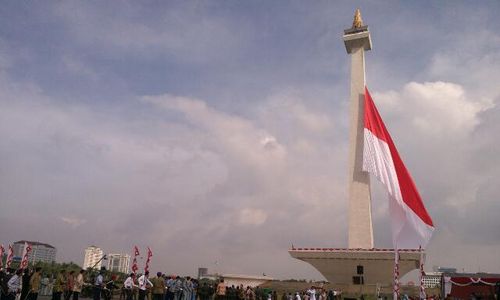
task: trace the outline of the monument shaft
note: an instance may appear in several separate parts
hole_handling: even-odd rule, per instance
[[[349,168],[349,209],[348,248],[356,248],[369,249],[373,248],[373,232],[371,214],[370,181],[369,173],[362,171],[363,157],[364,133],[364,103],[365,73],[364,50],[363,45],[361,45],[351,50],[351,74],[350,97],[350,127]]]

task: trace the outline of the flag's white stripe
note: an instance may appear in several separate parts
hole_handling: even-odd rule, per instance
[[[393,240],[395,247],[400,248],[412,248],[425,247],[431,236],[434,228],[426,224],[403,200],[396,171],[390,150],[388,144],[374,135],[369,129],[365,128],[364,131],[363,170],[371,173],[380,181],[384,184],[389,194],[389,208],[391,213]]]
[[[389,194],[395,198],[398,202],[402,202],[401,192],[398,179],[388,144],[384,141],[376,137],[369,129],[364,128],[363,170],[368,172],[376,176],[378,180],[382,182],[386,187]],[[401,206],[403,203],[400,203]]]

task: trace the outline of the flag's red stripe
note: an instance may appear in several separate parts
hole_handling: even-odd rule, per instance
[[[365,88],[365,127],[369,130],[378,138],[384,141],[388,144],[394,164],[403,200],[416,214],[426,224],[433,227],[433,222],[425,208],[414,182],[404,164],[393,142],[391,137],[382,120],[366,87]]]

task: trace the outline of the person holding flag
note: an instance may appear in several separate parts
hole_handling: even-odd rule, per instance
[[[145,300],[146,295],[147,293],[147,289],[153,286],[152,282],[148,279],[149,275],[149,271],[145,271],[145,273],[141,276],[140,276],[138,280],[139,292],[139,296],[138,300]]]
[[[127,278],[124,283],[124,285],[126,300],[132,300],[133,296],[133,289],[138,287],[135,283],[135,272],[132,272]]]

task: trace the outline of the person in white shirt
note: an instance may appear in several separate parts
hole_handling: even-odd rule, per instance
[[[301,300],[301,298],[299,292],[296,292],[295,296],[295,300]]]
[[[309,294],[310,298],[310,300],[316,300],[316,289],[315,291],[314,287],[310,286],[312,287],[306,292]]]
[[[133,292],[133,288],[139,287],[135,284],[135,274],[133,273],[131,273],[127,278],[124,283],[125,292],[126,296],[126,300],[132,300]]]
[[[9,300],[14,300],[16,296],[20,291],[21,287],[21,279],[22,269],[18,269],[14,275],[9,279],[7,284],[8,290],[8,294],[6,298]]]
[[[149,273],[149,271],[146,271],[143,275],[139,277],[138,281],[139,291],[139,300],[145,300],[146,295],[148,286],[151,287],[153,286],[152,282],[148,279]]]
[[[103,278],[104,269],[101,269],[101,270],[95,279],[94,283],[93,294],[93,300],[100,300],[102,288],[104,287],[104,276]]]

